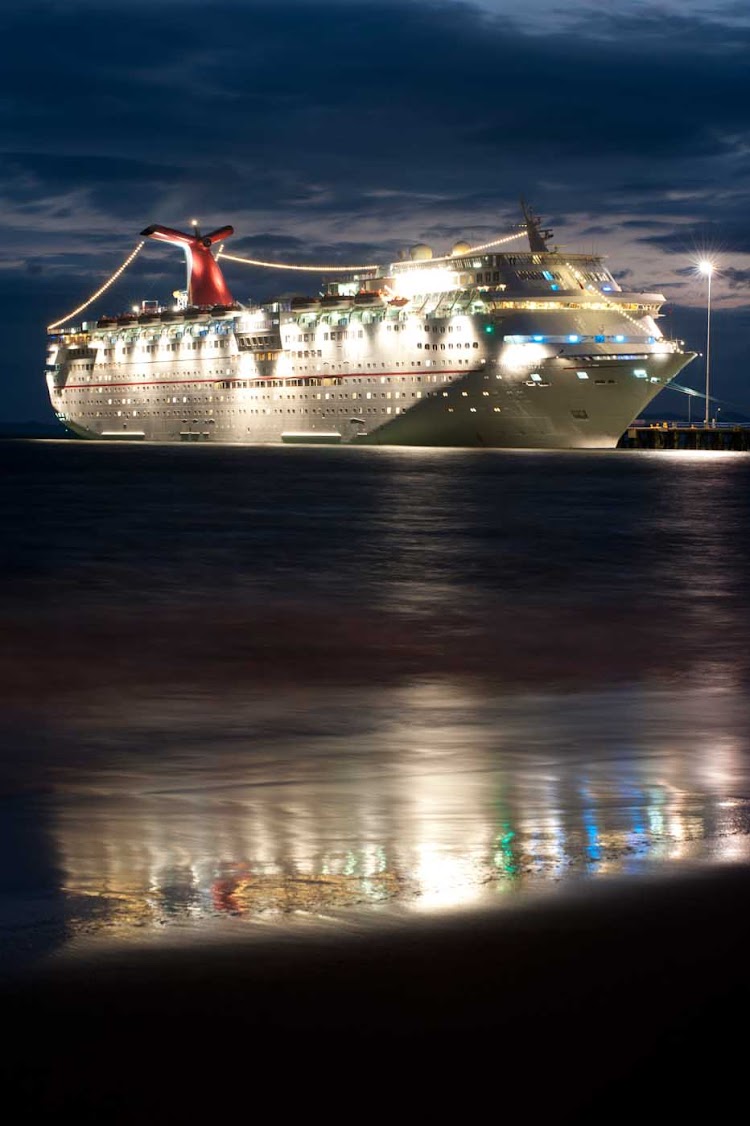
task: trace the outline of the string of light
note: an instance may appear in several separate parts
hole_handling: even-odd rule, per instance
[[[621,305],[609,298],[600,291],[600,295],[607,306],[616,311],[623,316],[637,328],[642,331],[644,326],[624,310]],[[585,279],[581,273],[569,262],[565,263],[570,269],[576,279],[583,288],[585,288]]]
[[[473,254],[514,240],[526,234],[525,230],[520,230],[512,234],[505,236],[489,242],[469,247],[466,251],[461,252],[462,254]],[[432,261],[449,261],[454,255],[446,255],[437,258],[433,258]]]
[[[370,271],[378,268],[377,264],[341,265],[307,265],[260,260],[228,254],[220,250],[216,259],[224,258],[230,261],[261,267],[283,270],[320,273]],[[514,233],[483,244],[470,247],[462,253],[471,254],[499,245],[506,243],[522,236],[525,232],[519,231]],[[434,262],[448,261],[454,256],[446,255],[430,259]]]
[[[75,317],[86,309],[112,285],[123,273],[133,261],[145,244],[145,240],[139,243],[116,271],[110,276],[106,282],[81,305],[55,322],[47,326],[47,331],[51,331]]]
[[[230,261],[272,269],[320,273],[370,271],[378,269],[376,264],[343,265],[305,265],[253,259],[227,254],[220,250],[216,259],[225,258]],[[84,311],[109,289],[132,263],[145,244],[145,240],[137,244],[133,250],[124,261],[102,285],[84,302],[67,314],[47,326],[47,331],[52,331]],[[483,244],[479,244],[471,247],[463,253],[470,254],[509,242],[521,236],[523,232],[519,231]],[[437,262],[450,260],[453,256],[448,255],[430,259]]]
[[[319,273],[365,271],[376,270],[377,266],[372,264],[362,265],[349,265],[345,266],[337,265],[303,265],[252,259],[219,252],[217,259],[224,258],[230,261],[257,266],[275,269],[301,271]]]

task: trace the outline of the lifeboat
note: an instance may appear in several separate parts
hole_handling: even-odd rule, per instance
[[[117,317],[103,316],[98,319],[97,323],[97,327],[105,327],[117,324]]]
[[[300,312],[316,310],[321,306],[321,300],[317,298],[301,297],[291,298],[290,307],[292,312]]]
[[[361,291],[355,295],[354,300],[355,306],[362,307],[368,307],[382,304],[382,296],[380,291]]]
[[[320,303],[322,309],[326,310],[347,309],[352,307],[354,298],[331,294],[321,298]]]
[[[392,299],[388,302],[389,306],[396,307],[402,307],[409,303],[409,298],[403,297],[397,297]]]

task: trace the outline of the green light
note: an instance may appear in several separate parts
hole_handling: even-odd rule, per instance
[[[487,333],[490,334],[494,333],[494,326],[490,325],[486,325],[484,330],[486,334]]]

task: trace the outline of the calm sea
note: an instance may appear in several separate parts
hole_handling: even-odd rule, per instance
[[[669,866],[750,859],[749,653],[750,458],[745,455],[134,446],[54,442],[0,442],[2,588],[0,814],[0,954],[6,966],[113,942],[253,934],[277,926],[369,927],[381,918],[511,902],[514,895]]]

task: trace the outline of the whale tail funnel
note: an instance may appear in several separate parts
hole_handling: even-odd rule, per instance
[[[229,224],[203,236],[196,225],[190,234],[167,227],[155,224],[140,232],[142,236],[180,246],[184,249],[187,266],[188,303],[195,306],[234,305],[235,301],[227,286],[221,270],[211,251],[214,244],[231,236],[235,231]]]

